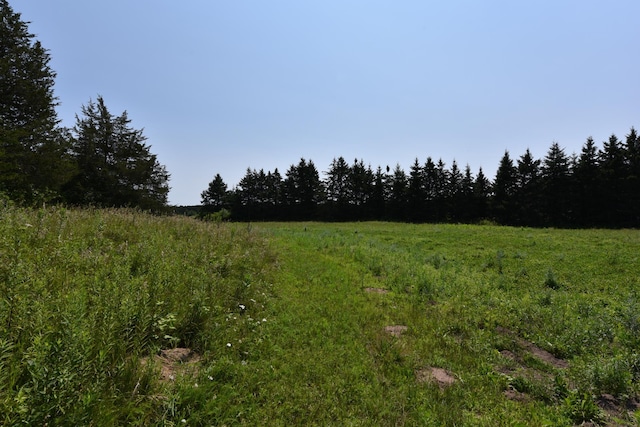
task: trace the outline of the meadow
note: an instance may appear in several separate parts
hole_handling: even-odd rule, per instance
[[[128,210],[21,209],[6,204],[0,207],[0,425],[259,425],[446,426],[639,425],[638,380],[640,376],[639,231],[537,229],[474,225],[371,223],[211,223],[183,217],[159,217]]]

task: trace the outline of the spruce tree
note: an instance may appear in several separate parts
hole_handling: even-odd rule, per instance
[[[623,148],[624,152],[626,168],[626,178],[624,186],[624,197],[627,202],[624,221],[626,226],[636,227],[640,226],[640,135],[637,134],[636,130],[632,127],[626,138]]]
[[[28,29],[28,23],[23,21],[19,13],[14,12],[6,0],[0,0],[0,192],[5,192],[13,199],[29,203],[44,199],[55,197],[64,181],[68,179],[70,164],[67,154],[65,133],[57,130],[58,119],[55,111],[56,101],[53,90],[56,73],[49,67],[50,57],[48,52]]]
[[[119,116],[113,116],[108,110],[102,97],[98,97],[97,102],[90,101],[87,105],[82,107],[82,116],[76,116],[76,125],[73,130],[72,153],[77,164],[78,172],[66,188],[66,196],[71,203],[84,205],[88,204],[107,207],[117,207],[124,206],[137,207],[147,210],[163,210],[166,206],[169,188],[168,184],[169,176],[164,166],[159,163],[156,156],[150,152],[150,147],[145,143],[146,139],[141,130],[132,129],[126,110]]]
[[[557,142],[553,142],[549,150],[542,163],[542,182],[543,214],[548,225],[561,226],[569,225],[573,214],[570,201],[571,197],[571,177],[570,160],[563,150]]]
[[[484,174],[483,169],[480,167],[473,185],[473,213],[472,218],[479,219],[487,219],[489,215],[489,202],[492,191],[492,184]]]
[[[539,225],[540,221],[540,173],[540,167],[541,161],[534,158],[528,148],[525,153],[518,159],[516,168],[517,172],[516,178],[517,182],[517,187],[515,201],[515,208],[517,212],[515,220],[517,224],[533,226]]]
[[[408,183],[407,177],[404,171],[399,164],[397,164],[390,178],[388,208],[392,219],[397,220],[405,220],[406,218],[407,197]]]
[[[603,147],[599,154],[599,158],[600,174],[602,189],[601,209],[603,210],[604,224],[613,227],[622,226],[622,219],[627,208],[627,202],[624,195],[625,181],[627,174],[627,169],[625,163],[625,154],[620,142],[614,133],[609,139],[603,143]]]
[[[225,208],[228,196],[227,185],[219,174],[216,174],[213,180],[209,184],[207,189],[201,193],[201,200],[202,208],[205,213],[213,213]]]
[[[505,151],[498,168],[493,186],[492,211],[498,221],[503,224],[513,224],[515,217],[514,213],[515,201],[515,197],[517,189],[517,170],[507,150]]]
[[[409,219],[413,221],[419,221],[423,220],[425,216],[424,211],[424,207],[426,199],[424,177],[424,172],[417,158],[416,158],[409,171],[407,194],[408,210],[407,214]]]
[[[574,217],[577,225],[586,226],[591,226],[599,224],[602,222],[600,211],[602,211],[601,200],[603,188],[601,184],[599,164],[598,163],[598,150],[592,137],[589,137],[583,146],[574,169],[574,180],[573,203],[575,212]]]

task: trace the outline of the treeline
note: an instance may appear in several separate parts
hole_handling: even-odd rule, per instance
[[[442,160],[434,161],[430,156],[423,164],[417,158],[407,172],[399,165],[374,168],[357,159],[350,164],[341,157],[334,159],[322,179],[313,161],[302,159],[298,164],[290,166],[283,177],[278,170],[270,171],[248,169],[236,187],[230,190],[220,175],[216,175],[202,195],[202,211],[204,215],[216,214],[218,218],[229,217],[239,221],[296,220],[342,221],[378,220],[421,222],[476,222],[488,220],[507,225],[574,227],[640,227],[640,137],[632,127],[624,142],[613,135],[599,148],[589,137],[579,154],[567,155],[558,143],[553,143],[544,158],[536,159],[529,150],[514,160],[506,150],[493,180],[489,180],[481,168],[475,175],[468,164],[462,170],[454,160],[449,167]]]
[[[126,112],[114,116],[107,108],[102,97],[88,103],[76,117],[76,125],[71,129],[60,126],[55,109],[57,102],[53,89],[56,73],[49,67],[50,55],[28,30],[28,23],[22,21],[19,13],[15,13],[6,0],[0,1],[0,199],[7,198],[24,205],[39,205],[46,202],[103,207],[137,207],[147,210],[163,210],[167,203],[169,174],[152,153],[141,130],[132,129]]]

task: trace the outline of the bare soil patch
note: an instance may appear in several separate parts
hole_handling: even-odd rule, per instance
[[[196,364],[200,361],[200,355],[188,348],[176,348],[174,349],[167,349],[161,350],[160,354],[154,356],[153,358],[154,362],[160,366],[160,380],[164,382],[174,381],[177,375],[182,375],[188,373],[189,371],[193,372],[196,368]],[[149,358],[146,358],[141,361],[142,365],[149,363]]]
[[[440,368],[432,367],[428,367],[415,371],[416,379],[419,383],[432,382],[436,383],[440,388],[444,388],[453,384],[456,382],[456,378],[450,373],[444,369]]]
[[[556,368],[563,369],[568,368],[568,362],[555,356],[549,352],[537,346],[533,343],[519,337],[511,331],[502,327],[497,327],[496,330],[500,333],[512,337],[519,346],[535,357],[544,362],[551,365]],[[507,350],[503,350],[501,353],[506,357],[516,360],[515,355]]]
[[[396,337],[400,337],[402,334],[408,330],[408,326],[398,325],[394,325],[390,326],[386,326],[385,329],[386,332]]]
[[[634,397],[625,401],[621,401],[612,395],[608,394],[602,394],[596,401],[599,407],[605,411],[610,417],[625,417],[625,415],[629,415],[640,409],[640,404]],[[609,425],[615,425],[614,423]]]
[[[387,290],[388,289],[367,287],[366,289],[365,287],[365,292],[369,293],[382,294],[387,294],[390,292]]]
[[[504,394],[506,398],[513,401],[522,402],[528,402],[532,400],[530,396],[526,394],[513,389],[509,389],[504,391]]]

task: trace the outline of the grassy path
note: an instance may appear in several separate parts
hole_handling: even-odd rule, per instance
[[[370,223],[362,224],[214,224],[176,217],[155,217],[128,210],[34,210],[6,207],[0,210],[0,425],[33,425],[350,426],[571,426],[595,420],[604,425],[637,426],[640,420],[640,255],[639,230],[542,230],[486,226]],[[386,293],[367,292],[367,288],[384,289]],[[386,330],[397,325],[398,337]]]
[[[279,257],[280,267],[274,275],[276,299],[271,302],[274,321],[270,323],[269,350],[273,376],[260,392],[266,398],[255,415],[258,422],[286,425],[512,425],[526,425],[533,420],[557,418],[536,404],[517,404],[504,398],[499,377],[492,379],[484,361],[496,352],[488,347],[475,348],[473,337],[463,343],[450,332],[451,316],[457,316],[449,304],[438,308],[394,290],[387,294],[367,293],[364,288],[390,287],[368,260],[353,254],[372,243],[371,239],[364,242],[352,231],[343,230],[333,233],[298,224],[267,231]],[[455,369],[456,383],[442,390],[435,382],[420,383],[416,378],[416,371],[429,366]],[[397,338],[384,330],[389,325],[408,326],[407,332]]]

